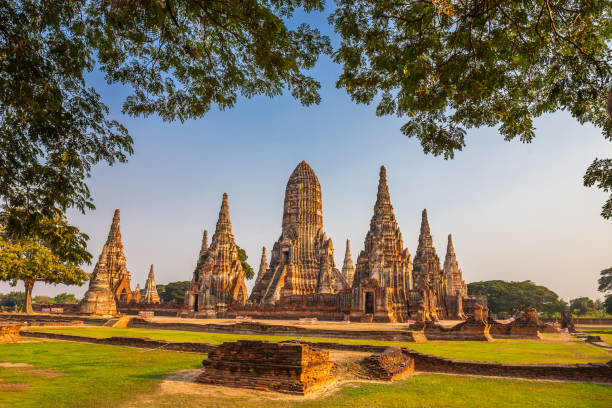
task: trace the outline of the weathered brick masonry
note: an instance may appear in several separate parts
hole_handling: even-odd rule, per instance
[[[208,354],[208,359],[203,361],[204,369],[203,373],[196,378],[196,382],[219,385],[255,389],[265,391],[274,391],[302,395],[329,382],[333,379],[332,371],[333,363],[329,361],[329,352],[297,342],[291,343],[271,343],[260,341],[250,341],[242,340],[237,342],[224,343]]]

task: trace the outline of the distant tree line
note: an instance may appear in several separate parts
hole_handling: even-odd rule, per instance
[[[17,291],[13,291],[5,294],[0,293],[0,307],[10,310],[22,310],[26,299],[26,295],[25,292]],[[75,304],[79,301],[74,294],[68,293],[61,293],[52,298],[52,297],[42,295],[33,297],[32,302],[34,304],[46,304],[50,305],[57,304]]]
[[[177,282],[171,282],[167,284],[158,284],[156,285],[158,293],[162,302],[167,303],[184,303],[185,293],[189,287],[190,281],[179,281]]]
[[[580,297],[570,300],[569,303],[562,299],[553,291],[544,286],[538,285],[529,280],[520,282],[497,280],[491,280],[468,283],[468,295],[487,295],[489,309],[491,313],[498,314],[505,313],[514,315],[531,307],[535,308],[545,316],[557,316],[564,310],[570,309],[575,316],[604,316],[608,314],[612,314],[612,310],[607,308],[607,302],[591,299],[587,297]]]

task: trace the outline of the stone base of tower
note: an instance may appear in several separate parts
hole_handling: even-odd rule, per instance
[[[116,302],[113,294],[109,289],[98,287],[94,287],[87,291],[80,305],[80,313],[92,315],[105,316],[115,316],[118,314]]]

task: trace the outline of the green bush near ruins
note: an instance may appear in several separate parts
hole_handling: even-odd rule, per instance
[[[219,407],[228,408],[250,406],[310,408],[355,407],[366,406],[405,407],[460,407],[472,408],[496,406],[512,407],[597,408],[609,407],[612,401],[611,387],[602,385],[541,381],[526,381],[446,375],[420,375],[390,384],[350,382],[342,385],[337,392],[327,392],[315,398],[288,397],[273,393],[264,393],[248,390],[221,390],[208,393],[160,393],[160,384],[164,376],[181,369],[193,369],[201,367],[202,354],[195,354],[68,342],[30,341],[0,346],[0,375],[2,386],[0,394],[0,407],[23,408],[48,406],[69,408],[154,406],[159,407]],[[27,364],[32,365],[9,367],[2,362]]]
[[[302,337],[304,341],[321,342],[334,342],[348,344],[390,345],[410,348],[420,352],[459,360],[488,361],[504,363],[542,364],[547,363],[582,363],[595,362],[604,363],[612,360],[612,353],[605,350],[576,340],[570,337],[566,338],[555,334],[545,334],[545,341],[535,340],[498,340],[494,342],[448,341],[430,341],[422,343],[326,338],[318,338]],[[254,339],[275,342],[295,339],[295,337],[279,336],[269,336],[211,333],[183,331],[142,329],[132,328],[122,329],[95,327],[69,328],[48,328],[34,327],[32,331],[58,333],[102,338],[115,336],[146,337],[157,340],[198,342],[216,344],[243,339]]]

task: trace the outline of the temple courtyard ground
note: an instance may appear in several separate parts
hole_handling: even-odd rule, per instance
[[[354,362],[366,354],[349,352],[332,352],[330,357],[338,364],[338,382],[305,397],[196,384],[192,382],[201,369],[205,355],[61,341],[46,341],[25,338],[21,343],[0,345],[0,407],[140,407],[144,406],[167,407],[363,407],[532,407],[612,407],[612,387],[598,384],[521,380],[421,373],[410,378],[392,383],[385,383],[359,380],[359,366]],[[534,354],[535,345],[525,341],[501,341],[493,343],[471,343],[474,347],[471,352],[479,347],[490,348],[474,357],[494,361],[507,359],[534,362],[546,360],[544,349],[563,362],[599,359],[611,359],[608,352],[586,344],[565,344],[574,351],[563,354],[556,348],[566,342],[552,338],[541,343],[542,350]],[[165,332],[174,339],[190,335],[200,336],[199,340],[219,342],[234,336],[200,333]],[[467,346],[466,342],[452,342],[445,346],[437,342],[430,342],[433,349],[440,347],[439,353],[461,355],[460,349]],[[130,333],[141,336],[146,333],[132,329],[80,328],[89,334],[106,335],[119,331],[124,335]],[[500,357],[496,357],[491,345],[497,345]],[[163,334],[146,332],[149,337]],[[78,330],[67,327],[61,331]]]

